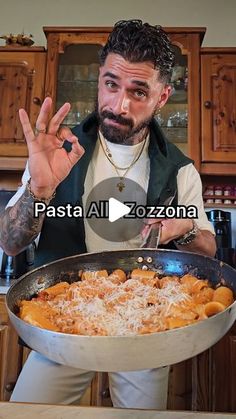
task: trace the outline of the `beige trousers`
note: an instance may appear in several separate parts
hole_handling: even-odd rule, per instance
[[[10,401],[21,402],[46,403],[53,404],[79,404],[81,398],[89,385],[94,375],[94,372],[69,367],[58,364],[51,361],[36,352],[32,351],[27,360],[18,379]],[[168,379],[169,367],[163,367],[163,368],[147,370],[117,373],[109,373],[109,384],[111,397],[114,407],[129,408],[157,409],[162,410],[166,409],[167,399]]]

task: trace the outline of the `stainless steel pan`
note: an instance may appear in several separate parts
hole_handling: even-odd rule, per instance
[[[214,344],[226,333],[233,323],[236,317],[236,301],[223,312],[208,319],[192,325],[168,331],[146,335],[109,337],[103,336],[89,336],[71,335],[49,331],[32,326],[19,319],[16,314],[17,302],[22,299],[29,299],[40,290],[61,281],[67,280],[72,282],[78,280],[78,271],[105,269],[111,271],[119,267],[127,271],[137,267],[147,266],[161,273],[182,275],[188,272],[200,277],[209,279],[215,285],[222,281],[236,292],[236,271],[229,266],[215,259],[187,252],[168,250],[138,249],[137,250],[111,251],[73,256],[45,265],[23,276],[10,289],[6,298],[9,316],[20,337],[32,348],[54,361],[67,365],[95,371],[119,371],[138,370],[163,366],[176,363],[189,358],[205,350]]]

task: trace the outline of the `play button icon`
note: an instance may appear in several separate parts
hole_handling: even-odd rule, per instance
[[[113,242],[121,242],[123,243],[138,237],[143,227],[143,220],[132,215],[132,205],[129,203],[135,203],[138,205],[146,205],[146,193],[140,185],[129,178],[125,178],[123,181],[125,185],[121,192],[119,187],[120,181],[120,177],[113,177],[102,181],[95,186],[87,196],[84,196],[85,216],[85,227],[88,225],[95,233],[103,239]]]
[[[131,209],[130,207],[126,205],[114,198],[110,198],[109,201],[109,220],[110,222],[114,222],[117,220],[130,213]]]

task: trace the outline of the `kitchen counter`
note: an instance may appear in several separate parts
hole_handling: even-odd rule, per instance
[[[5,286],[1,286],[0,284],[0,294],[5,295],[7,292],[9,288],[10,287]]]
[[[0,402],[0,419],[60,419],[106,419],[230,419],[234,417],[236,418],[236,414],[212,413],[173,411],[158,411],[148,410],[124,409],[88,407],[70,406],[62,406],[38,404],[12,403],[8,403]]]
[[[14,282],[14,280],[9,281],[11,282],[5,280],[5,279],[0,278],[0,294],[4,294],[5,295],[10,287]],[[1,419],[1,416],[0,418]]]

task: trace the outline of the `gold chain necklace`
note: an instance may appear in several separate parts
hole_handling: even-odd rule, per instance
[[[113,160],[111,152],[106,141],[104,137],[103,136],[103,141],[102,139],[99,131],[99,138],[102,149],[106,157],[110,163],[111,163],[115,170],[120,180],[119,181],[116,185],[120,192],[122,192],[125,187],[124,179],[130,169],[134,166],[141,156],[145,146],[147,138],[147,135],[146,137],[143,141],[142,147],[138,151],[134,158],[128,167],[121,167],[117,166]],[[119,170],[121,170],[125,171],[122,176],[119,172]]]

